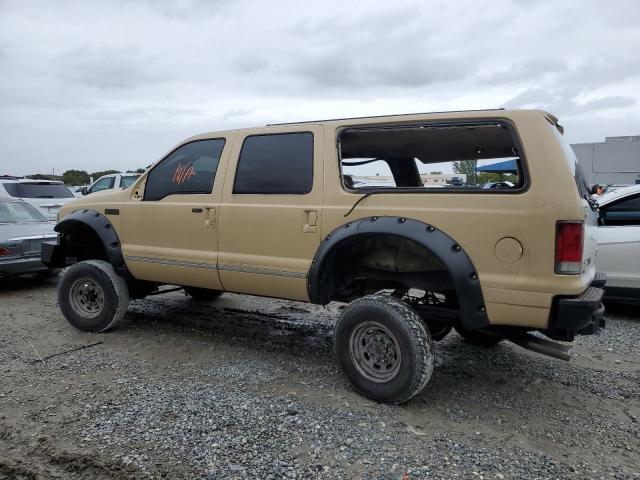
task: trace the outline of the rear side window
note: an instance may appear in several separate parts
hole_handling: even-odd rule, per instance
[[[138,176],[121,176],[120,188],[124,189],[129,187],[130,186],[137,180]]]
[[[521,153],[509,126],[497,121],[386,126],[378,127],[355,127],[344,130],[339,138],[341,168],[344,187],[348,190],[388,190],[447,191],[495,193],[513,192],[524,189],[526,183]]]
[[[313,134],[309,132],[299,133],[259,135],[247,137],[243,144],[238,163],[233,193],[240,194],[306,194],[312,190],[313,180]]]
[[[175,150],[152,169],[147,178],[143,201],[159,200],[171,194],[202,194],[211,193],[219,160],[225,144],[225,139],[213,139],[192,142],[184,145]]]
[[[19,182],[21,183],[4,183],[3,185],[7,191],[7,193],[13,197],[24,198],[72,198],[74,197],[70,190],[62,183]]]

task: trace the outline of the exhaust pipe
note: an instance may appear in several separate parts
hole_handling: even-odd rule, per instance
[[[523,334],[514,334],[506,336],[506,339],[523,348],[545,355],[565,361],[569,361],[571,357],[569,353],[572,347],[571,345],[560,343],[533,335],[527,333]]]

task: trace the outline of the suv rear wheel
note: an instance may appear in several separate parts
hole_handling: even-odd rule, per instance
[[[129,301],[129,294],[125,280],[116,274],[111,265],[105,261],[95,260],[89,260],[77,263],[67,269],[59,283],[58,292],[58,300],[62,313],[70,324],[80,330],[92,332],[102,332],[115,327],[124,317]]]
[[[336,326],[334,341],[335,354],[343,370],[356,390],[374,400],[388,403],[399,404],[407,401],[420,392],[428,382],[433,371],[434,357],[432,340],[419,314],[402,300],[385,294],[374,294],[356,300],[344,308]]]

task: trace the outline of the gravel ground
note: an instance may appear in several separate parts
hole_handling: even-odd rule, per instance
[[[79,333],[67,324],[56,306],[55,279],[44,281],[27,278],[0,283],[0,480],[11,478],[171,478],[217,479],[222,478],[343,478],[386,479],[419,478],[536,479],[559,478],[640,478],[640,310],[622,307],[609,314],[607,329],[599,336],[579,338],[571,363],[544,357],[507,343],[488,350],[470,346],[454,333],[436,345],[436,372],[426,390],[404,406],[383,406],[355,394],[338,370],[331,351],[331,337],[338,309],[230,294],[210,304],[199,304],[177,292],[132,302],[124,326],[108,334]]]

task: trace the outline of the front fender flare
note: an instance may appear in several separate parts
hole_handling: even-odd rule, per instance
[[[125,264],[120,242],[116,232],[108,218],[102,214],[92,209],[80,209],[74,211],[65,217],[53,228],[57,232],[63,234],[71,230],[76,225],[80,224],[92,230],[103,244],[108,260],[118,275],[128,279],[132,277]]]
[[[315,255],[307,277],[307,288],[310,301],[317,304],[326,304],[331,300],[323,290],[323,282],[326,268],[331,259],[332,253],[337,251],[341,243],[348,239],[379,234],[398,236],[412,240],[426,248],[448,268],[458,297],[462,325],[468,329],[476,329],[488,326],[489,321],[478,274],[469,256],[454,239],[434,226],[414,219],[388,216],[375,216],[360,219],[347,223],[337,228],[324,238]]]

